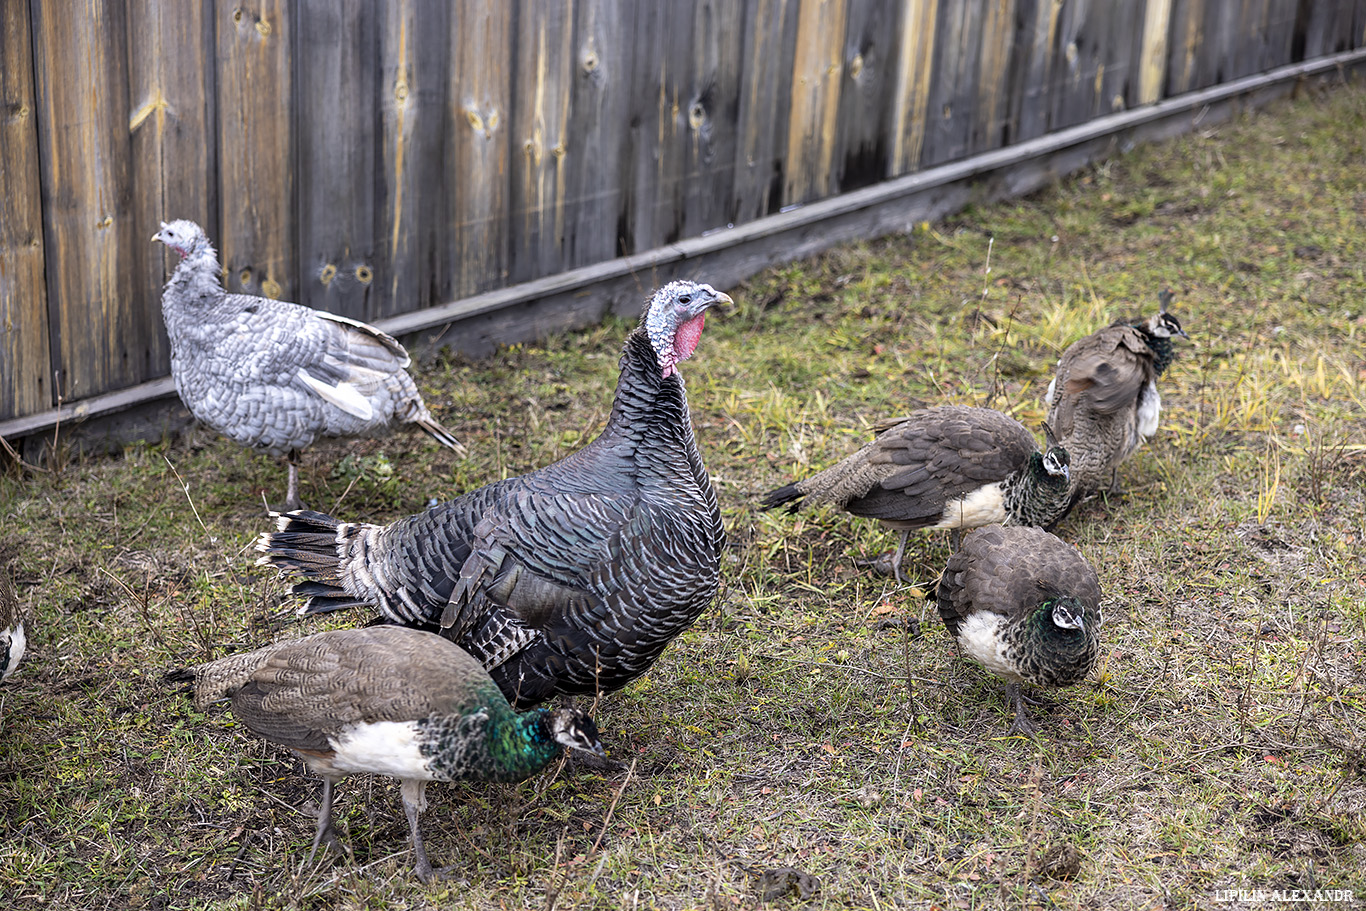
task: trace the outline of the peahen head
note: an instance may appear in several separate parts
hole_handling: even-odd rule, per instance
[[[600,743],[598,730],[592,718],[580,710],[576,709],[557,708],[549,711],[546,720],[546,726],[553,740],[566,748],[583,750],[601,756],[605,756],[605,751]]]
[[[1039,606],[1039,617],[1048,619],[1044,627],[1050,626],[1056,631],[1077,631],[1084,634],[1097,632],[1100,622],[1099,610],[1088,610],[1085,604],[1074,595],[1059,592],[1041,583],[1039,587],[1044,597]]]
[[[654,350],[663,376],[667,377],[674,372],[677,364],[691,356],[700,339],[706,310],[715,304],[732,302],[730,297],[709,285],[687,281],[674,281],[658,289],[651,299],[642,318],[642,325],[646,330]]]
[[[1151,317],[1140,327],[1149,335],[1155,338],[1164,338],[1169,339],[1175,336],[1189,338],[1176,317],[1168,311],[1168,306],[1174,298],[1174,293],[1168,288],[1164,288],[1159,294],[1160,311]]]
[[[216,261],[217,254],[201,227],[193,221],[182,219],[169,223],[162,222],[159,230],[150,240],[161,242],[174,251],[183,259],[193,256],[207,255]]]
[[[1070,481],[1070,457],[1066,449],[1059,444],[1051,427],[1045,421],[1044,425],[1046,450],[1041,454],[1040,463],[1045,474],[1053,479],[1061,479],[1064,483]]]

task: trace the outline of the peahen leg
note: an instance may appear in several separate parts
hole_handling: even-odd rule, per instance
[[[421,834],[419,820],[421,812],[426,809],[425,790],[426,781],[404,779],[401,785],[401,793],[404,810],[410,826],[413,849],[415,858],[414,873],[422,883],[430,883],[436,875],[427,856]]]
[[[1015,710],[1015,717],[1007,732],[1031,737],[1036,731],[1035,727],[1025,714],[1023,692],[1019,683],[1009,683],[1006,689],[1007,697],[1013,701]]]
[[[329,777],[324,777],[321,805],[318,812],[318,820],[316,833],[305,865],[310,867],[320,845],[325,842],[329,847],[336,846],[337,840],[333,825],[333,816],[332,811],[334,788],[334,780]]]

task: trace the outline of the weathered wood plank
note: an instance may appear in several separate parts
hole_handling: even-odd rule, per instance
[[[1171,39],[1169,43],[1170,62],[1168,70],[1168,97],[1195,90],[1197,81],[1197,69],[1199,61],[1199,52],[1203,42],[1205,7],[1205,0],[1173,0]]]
[[[383,267],[376,269],[369,311],[376,318],[432,306],[437,300],[437,262],[447,240],[437,231],[441,204],[440,188],[445,174],[444,130],[449,52],[449,5],[443,0],[391,0],[381,10],[378,84],[381,164],[377,173],[375,259]]]
[[[36,109],[29,9],[26,3],[0,3],[0,90],[0,420],[45,410],[54,405],[49,338]]]
[[[631,0],[580,0],[575,5],[573,69],[565,171],[567,208],[565,220],[565,265],[573,267],[606,260],[620,255],[618,218],[622,196],[622,166],[632,90],[629,80],[637,5]]]
[[[730,221],[741,225],[777,211],[781,204],[791,86],[789,61],[792,57],[796,39],[798,0],[753,0],[745,5],[744,50],[738,113],[739,135],[736,152],[734,198]]]
[[[376,273],[388,273],[388,264],[377,260],[375,196],[376,161],[374,135],[378,89],[378,33],[375,6],[370,0],[296,0],[295,65],[299,103],[294,115],[298,149],[298,226],[301,281],[299,303],[361,320],[372,319],[368,302]]]
[[[442,268],[443,287],[451,287],[448,297],[462,297],[505,284],[509,262],[508,243],[509,144],[511,109],[511,68],[508,51],[511,34],[511,4],[490,4],[474,0],[459,0],[451,17],[453,56],[448,93],[448,129],[453,136],[447,184],[447,232],[454,258]]]
[[[796,43],[792,69],[791,111],[789,120],[783,204],[788,205],[825,197],[833,191],[832,179],[841,84],[844,70],[843,47],[846,28],[847,0],[800,0]]]
[[[574,12],[570,4],[549,0],[526,0],[519,9],[512,46],[517,53],[513,73],[512,97],[509,280],[516,282],[552,273],[563,268],[566,225],[566,159],[569,153],[568,124],[576,66],[573,41]]]
[[[1146,0],[1145,4],[1139,61],[1138,86],[1136,104],[1151,104],[1161,99],[1165,82],[1169,58],[1168,51],[1168,40],[1171,24],[1173,0]]]
[[[690,53],[680,74],[678,124],[672,153],[682,156],[681,211],[669,235],[673,239],[698,235],[728,225],[735,178],[734,164],[739,144],[739,87],[741,83],[743,12],[740,4],[723,0],[699,0],[695,3],[691,25]]]
[[[33,4],[32,10],[49,315],[59,399],[81,398],[143,381],[157,372],[150,361],[156,326],[148,321],[146,311],[128,306],[135,289],[129,264],[133,259],[132,183],[128,139],[128,65],[126,41],[108,41],[108,35],[126,36],[125,6],[115,0],[89,0],[77,11],[55,4]]]
[[[1017,142],[1041,136],[1049,130],[1050,109],[1048,92],[1054,61],[1053,51],[1059,6],[1051,0],[1020,0],[1017,6],[1017,20],[1020,26],[1007,77],[1010,85],[1010,94],[1007,121],[1010,131],[1006,142]]]
[[[170,373],[169,348],[159,306],[162,287],[176,263],[161,244],[135,242],[151,236],[162,222],[187,217],[213,231],[217,224],[217,187],[209,177],[216,172],[212,27],[211,14],[200,4],[165,3],[154,0],[131,0],[128,5],[128,45],[130,49],[130,123],[133,177],[132,209],[135,232],[129,265],[134,277],[134,295],[125,305],[143,311],[139,319],[156,330],[147,340],[153,376]]]
[[[927,117],[926,137],[922,159],[922,167],[960,159],[968,154],[973,124],[979,74],[978,61],[982,38],[980,24],[984,0],[964,0],[960,3],[947,3],[940,13],[935,41],[935,59]]]
[[[296,178],[292,118],[295,102],[291,48],[294,32],[293,5],[284,0],[217,0],[214,6],[218,87],[218,197],[221,226],[216,239],[224,269],[224,284],[231,290],[288,300],[298,300],[298,255],[295,215]]]
[[[1008,75],[1011,71],[1011,63],[1016,43],[1014,25],[1016,14],[1016,0],[985,0],[981,30],[976,100],[974,106],[974,123],[969,142],[970,154],[997,148],[1004,144],[1011,133]]]
[[[835,187],[840,193],[884,180],[891,171],[889,133],[898,72],[897,39],[901,32],[900,9],[879,0],[849,0],[846,17],[839,109],[834,155],[836,173]]]
[[[928,127],[930,94],[933,87],[933,68],[939,4],[936,0],[908,0],[903,14],[898,44],[898,62],[893,105],[891,162],[890,177],[915,171],[920,167]]]

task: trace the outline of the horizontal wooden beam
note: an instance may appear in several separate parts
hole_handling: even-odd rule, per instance
[[[1300,78],[1342,76],[1366,66],[1366,48],[1281,68],[1161,102],[1110,115],[1042,137],[791,209],[733,228],[722,229],[637,254],[537,279],[376,322],[385,332],[404,338],[417,337],[425,344],[444,344],[477,357],[496,347],[591,323],[608,312],[632,315],[655,286],[678,277],[701,278],[724,289],[773,264],[809,257],[845,241],[900,232],[959,210],[970,201],[983,201],[1026,194],[1135,143],[1164,139],[1231,118],[1240,108],[1259,107],[1289,93]],[[0,422],[0,436],[12,439],[122,411],[175,395],[168,376],[38,414]]]

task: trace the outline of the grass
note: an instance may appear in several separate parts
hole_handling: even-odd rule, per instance
[[[351,854],[303,870],[319,788],[291,757],[244,735],[221,710],[200,714],[159,679],[164,669],[321,628],[294,620],[278,578],[253,566],[252,538],[266,527],[261,498],[283,496],[284,469],[199,429],[104,456],[78,455],[59,438],[55,472],[10,470],[0,480],[1,545],[32,614],[30,656],[0,694],[0,906],[36,908],[894,908],[1135,908],[1212,906],[1218,889],[1366,888],[1366,541],[1366,188],[1366,91],[1358,85],[1290,102],[1166,144],[1141,148],[1025,199],[972,208],[952,220],[770,270],[731,291],[737,306],[711,319],[696,358],[684,366],[700,447],[717,486],[731,538],[719,602],[640,681],[596,707],[606,746],[627,770],[609,775],[567,766],[517,786],[434,786],[425,828],[434,863],[454,866],[453,878],[428,889],[413,881],[396,785],[386,779],[349,779],[337,809]],[[756,495],[851,452],[878,418],[945,401],[993,405],[1037,428],[1051,366],[1065,345],[1117,316],[1150,311],[1164,285],[1192,339],[1164,379],[1160,436],[1123,466],[1124,499],[1088,501],[1059,530],[1097,565],[1106,595],[1103,660],[1092,680],[1045,697],[1036,740],[1004,736],[1009,714],[1000,683],[959,658],[925,597],[949,553],[944,535],[913,537],[903,587],[854,565],[894,545],[893,534],[836,512],[761,513]],[[440,353],[421,367],[427,401],[472,452],[459,462],[417,434],[317,446],[301,472],[305,500],[347,518],[389,521],[493,479],[538,467],[581,446],[606,418],[625,321],[616,321],[474,362]],[[819,879],[815,894],[781,893],[789,867]]]

